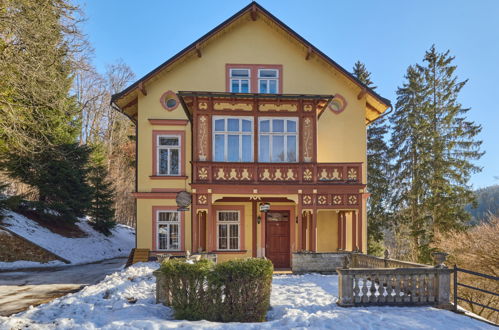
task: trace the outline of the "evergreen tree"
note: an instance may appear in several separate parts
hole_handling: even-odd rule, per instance
[[[457,67],[452,64],[453,59],[448,52],[438,53],[433,46],[425,55],[424,64],[409,67],[406,76],[406,82],[398,89],[396,110],[392,116],[393,128],[391,143],[391,152],[395,159],[394,172],[395,176],[393,205],[398,220],[407,222],[410,226],[414,246],[417,250],[416,257],[419,261],[426,262],[430,260],[429,247],[436,230],[445,231],[462,227],[469,219],[469,215],[465,210],[465,206],[473,200],[473,193],[468,185],[470,175],[480,169],[471,162],[480,158],[482,154],[479,149],[481,142],[476,140],[476,136],[482,128],[465,119],[468,109],[462,107],[457,100],[459,92],[467,81],[459,82],[454,74]]]
[[[86,181],[88,173],[88,165],[90,150],[87,146],[81,146],[77,143],[63,144],[45,149],[28,157],[9,157],[3,160],[0,164],[11,177],[36,187],[38,191],[38,199],[37,208],[41,217],[47,220],[76,222],[79,217],[83,217],[90,205],[91,196],[92,192]]]
[[[69,93],[73,82],[73,74],[76,63],[75,54],[80,48],[79,32],[74,18],[76,9],[66,0],[2,0],[0,8],[0,86],[0,156],[13,156],[38,153],[42,149],[58,144],[73,143],[81,127],[76,119],[78,110],[75,100]]]
[[[389,168],[388,147],[385,141],[385,136],[388,130],[385,117],[381,116],[373,122],[369,124],[367,131],[367,185],[368,191],[371,195],[368,201],[367,209],[368,223],[368,254],[380,255],[383,251],[381,243],[383,239],[383,230],[387,225],[389,219],[387,211],[387,197],[389,194],[389,178],[388,180]],[[371,74],[362,62],[358,61],[354,65],[352,74],[368,87],[374,90],[376,87],[371,80]]]
[[[92,199],[88,214],[91,219],[93,227],[100,232],[107,236],[112,234],[110,230],[116,225],[114,218],[115,217],[114,200],[114,190],[111,182],[108,181],[108,172],[104,162],[104,153],[97,147],[94,151],[92,159],[92,167],[91,167],[88,179],[89,183],[92,188]]]

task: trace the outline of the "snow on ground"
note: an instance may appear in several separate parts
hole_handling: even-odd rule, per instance
[[[158,263],[139,263],[121,272],[108,275],[101,283],[86,287],[82,291],[59,298],[47,304],[38,306],[10,317],[0,317],[0,329],[7,328],[53,329],[64,328],[91,329],[164,329],[184,327],[193,329],[204,328],[227,329],[279,329],[302,328],[325,329],[329,328],[344,329],[490,329],[494,328],[482,322],[451,312],[429,307],[396,307],[342,308],[337,306],[337,276],[312,274],[304,275],[274,275],[271,300],[272,309],[268,314],[268,321],[261,323],[217,323],[205,321],[190,322],[173,320],[171,309],[160,304],[155,304],[155,282],[152,271],[158,267]],[[134,304],[132,299],[138,299]]]
[[[72,262],[72,265],[87,263],[118,257],[126,257],[134,246],[135,236],[133,228],[118,224],[112,231],[113,235],[108,237],[96,231],[90,226],[86,220],[82,220],[76,224],[87,234],[87,237],[79,238],[68,238],[54,233],[35,222],[17,213],[5,210],[3,222],[4,226],[19,235]],[[36,267],[49,267],[67,265],[60,261],[52,261],[48,263],[40,263],[28,261],[17,261],[15,262],[0,262],[0,270]]]

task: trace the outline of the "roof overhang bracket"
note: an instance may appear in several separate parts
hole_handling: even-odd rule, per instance
[[[201,58],[202,56],[201,50],[201,46],[200,43],[196,43],[195,47],[195,51],[196,51],[198,57]]]
[[[308,47],[306,57],[305,59],[308,61],[311,57],[313,53],[313,51],[311,47]]]
[[[367,93],[367,89],[365,88],[363,88],[359,93],[357,96],[358,101],[359,100],[363,98]]]
[[[251,18],[254,22],[255,21],[257,20],[257,8],[255,4],[253,4],[251,10]]]
[[[147,92],[144,85],[143,81],[141,81],[138,86],[139,89],[143,96],[147,96]]]

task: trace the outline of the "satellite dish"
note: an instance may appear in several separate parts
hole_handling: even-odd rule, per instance
[[[185,191],[182,191],[178,192],[176,197],[176,201],[178,208],[179,211],[184,211],[188,210],[188,206],[190,206],[191,202],[191,195],[189,192]]]

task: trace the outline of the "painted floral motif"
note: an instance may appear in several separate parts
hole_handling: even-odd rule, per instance
[[[225,173],[223,168],[219,168],[217,173],[216,176],[216,180],[225,180]]]
[[[198,179],[203,180],[207,180],[208,178],[208,171],[206,167],[201,167],[203,168],[199,168],[198,173]]]
[[[198,157],[200,161],[205,161],[207,160],[208,138],[208,120],[207,116],[200,116],[199,119],[199,126],[198,145],[199,149],[198,153]]]
[[[311,170],[307,168],[303,173],[303,179],[307,181],[311,181],[312,179],[312,172]]]
[[[358,176],[357,175],[357,170],[353,168],[351,168],[348,171],[347,175],[348,179],[349,180],[357,180]]]
[[[198,195],[198,204],[203,205],[207,204],[208,199],[206,195]]]
[[[206,110],[208,109],[208,105],[207,102],[199,102],[198,107],[201,110]]]
[[[327,196],[325,195],[319,195],[317,200],[319,205],[326,205],[327,203]]]
[[[342,204],[342,196],[340,195],[333,195],[332,200],[332,201],[334,205],[338,205]]]
[[[310,195],[303,195],[302,200],[302,201],[304,205],[308,205],[312,204],[312,196]]]
[[[310,162],[312,161],[313,151],[313,134],[312,119],[308,117],[304,119],[303,123],[303,135],[304,161],[306,162]]]
[[[323,181],[332,180],[340,180],[341,178],[340,172],[335,167],[332,171],[328,171],[328,170],[324,168],[320,171],[319,176],[319,180]]]
[[[356,195],[349,195],[348,198],[348,204],[351,205],[356,205],[358,201],[358,199]]]

